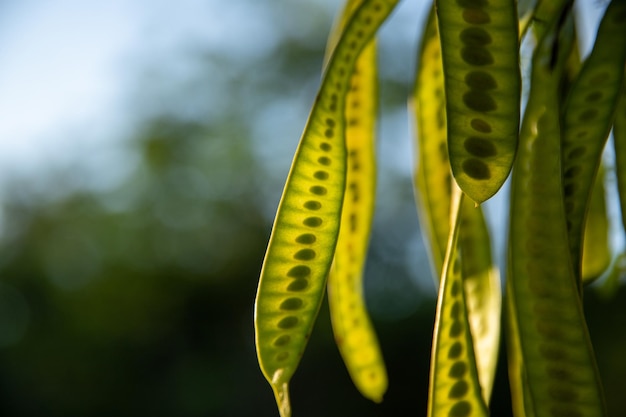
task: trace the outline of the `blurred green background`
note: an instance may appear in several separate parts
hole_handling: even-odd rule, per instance
[[[186,1],[182,9],[163,1],[139,4],[136,10],[160,9],[140,32],[142,40],[116,64],[123,96],[107,116],[38,134],[34,158],[4,158],[0,187],[0,416],[277,416],[273,396],[257,365],[254,344],[253,305],[257,281],[274,214],[291,159],[318,87],[326,37],[340,3],[334,1],[254,0],[208,1],[199,6]],[[352,386],[333,341],[326,304],[322,307],[313,336],[292,383],[292,400],[295,416],[366,416],[425,415],[429,360],[436,292],[418,226],[411,182],[412,149],[406,104],[425,4],[403,3],[381,35],[381,106],[378,204],[365,280],[366,296],[388,365],[390,384],[384,403],[377,405],[362,398]],[[622,391],[626,367],[626,291],[622,285],[610,299],[591,288],[584,294],[589,321],[612,415],[626,415]],[[492,415],[511,415],[504,352],[492,403]],[[73,66],[99,46],[97,36],[58,58]],[[37,106],[21,109],[12,102],[1,117],[36,121]],[[55,22],[72,39],[82,37],[81,27],[63,23],[72,17],[71,1]],[[501,204],[496,200],[491,207],[498,256],[503,248]],[[103,22],[104,37],[118,30],[114,14]],[[167,25],[187,26],[193,28],[170,40]],[[74,80],[53,77],[49,82],[70,86]],[[6,30],[0,33],[0,46],[12,42]],[[75,19],[99,19],[87,9]],[[0,13],[18,6],[16,1],[0,5]],[[32,91],[34,103],[44,99],[45,91]],[[12,87],[22,94],[29,94],[28,83]],[[26,16],[37,11],[37,1],[26,7]],[[32,34],[45,42],[45,27]],[[46,65],[29,69],[45,75]],[[19,136],[0,140],[22,141]]]

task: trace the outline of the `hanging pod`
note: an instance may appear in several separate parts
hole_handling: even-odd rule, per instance
[[[395,6],[398,0],[365,0],[355,11],[347,22],[326,68],[320,88],[296,152],[279,205],[260,276],[255,305],[255,322],[257,355],[262,372],[272,386],[281,416],[285,417],[291,414],[288,392],[288,384],[301,358],[320,306],[338,237],[345,186],[347,155],[345,137],[345,111],[351,76],[357,57]]]
[[[570,251],[575,272],[580,282],[583,234],[586,215],[593,185],[599,168],[604,147],[613,123],[626,63],[626,37],[623,32],[626,22],[626,2],[622,0],[614,0],[609,4],[601,21],[594,46],[573,84],[570,91],[562,113],[563,130],[562,135],[563,146],[562,151],[563,161],[562,165],[563,187]]]
[[[362,395],[376,402],[381,402],[387,387],[387,374],[378,340],[367,311],[363,291],[363,272],[366,259],[374,210],[376,178],[375,147],[375,135],[378,104],[377,58],[375,41],[371,40],[357,60],[350,82],[350,89],[346,101],[346,127],[347,165],[346,188],[341,217],[341,225],[336,250],[327,285],[328,290],[330,314],[335,340],[343,360],[354,384]],[[329,37],[329,51],[333,49],[333,45],[350,15],[363,0],[353,0],[347,2],[338,24]]]
[[[418,55],[418,62],[412,97],[410,101],[411,113],[414,117],[415,159],[414,180],[415,194],[421,228],[428,248],[434,274],[438,279],[441,273],[450,229],[449,219],[451,193],[453,182],[447,147],[446,119],[443,72],[440,43],[434,6],[430,12],[422,36],[422,40]]]
[[[429,390],[428,417],[447,416],[465,416],[486,417],[489,413],[480,384],[476,363],[474,346],[468,316],[461,263],[461,255],[458,250],[459,228],[461,221],[460,213],[463,194],[456,186],[453,194],[451,215],[450,219],[451,231],[441,278],[434,329]]]
[[[436,17],[432,8],[422,37],[415,83],[410,105],[415,119],[416,165],[414,177],[415,191],[419,217],[429,249],[435,276],[440,277],[450,229],[450,213],[453,182],[449,163],[446,140],[444,85]],[[474,206],[470,199],[464,198],[460,215],[459,248],[466,302],[472,333],[478,373],[485,401],[489,402],[497,362],[500,333],[501,296],[499,272],[492,259],[490,239],[482,208]]]
[[[452,171],[456,182],[467,195],[477,203],[482,203],[498,191],[508,176],[514,160],[518,138],[521,86],[519,66],[517,4],[515,0],[437,0],[436,6],[441,43],[445,84],[446,115],[448,130],[448,149]]]
[[[613,139],[615,154],[615,166],[621,211],[622,223],[626,234],[626,80],[622,81],[621,93],[618,102],[615,116],[613,132]]]
[[[559,25],[559,14],[555,14],[549,21],[543,21],[532,62],[531,87],[520,134],[520,145],[512,176],[506,300],[507,320],[507,340],[511,389],[516,417],[529,416],[561,416],[600,417],[606,415],[601,385],[584,317],[572,264],[568,260],[570,256],[562,195],[560,156],[560,126],[558,114],[559,102],[558,84],[569,52],[566,45],[558,45],[559,39],[573,39],[567,36],[560,38],[556,29],[567,30],[567,25]]]

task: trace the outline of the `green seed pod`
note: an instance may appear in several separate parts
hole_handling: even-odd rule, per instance
[[[433,7],[426,23],[419,54],[417,69],[412,98],[410,103],[415,122],[416,156],[416,168],[414,172],[415,193],[421,225],[429,248],[435,277],[440,277],[450,228],[449,224],[451,189],[453,183],[448,156],[445,110],[444,83],[440,43],[435,12]]]
[[[491,244],[487,225],[481,207],[476,207],[470,199],[464,198],[462,203],[460,215],[461,219],[458,244],[461,256],[463,283],[470,327],[471,329],[478,374],[485,402],[489,403],[494,382],[498,356],[500,337],[500,324],[502,299],[499,268],[493,262],[491,251]]]
[[[376,402],[380,402],[387,388],[387,375],[382,355],[374,329],[366,309],[363,291],[363,271],[366,258],[374,210],[376,175],[375,152],[375,135],[378,100],[377,64],[375,42],[371,41],[361,54],[358,60],[350,82],[351,87],[347,97],[346,120],[346,140],[348,156],[347,167],[347,184],[342,211],[341,224],[333,265],[327,283],[331,321],[335,339],[343,360],[355,385],[362,395]],[[329,50],[345,22],[361,0],[348,1],[340,20],[329,39]]]
[[[417,150],[415,176],[415,192],[420,220],[429,248],[434,271],[438,278],[441,274],[450,227],[449,223],[451,198],[452,178],[448,156],[446,139],[444,85],[436,17],[432,9],[422,38],[413,96],[410,103],[415,117]],[[490,239],[482,210],[465,197],[461,212],[462,223],[459,240],[459,250],[461,254],[463,279],[470,326],[472,330],[478,373],[485,401],[489,402],[498,355],[500,330],[501,298],[499,272],[492,260]]]
[[[615,116],[613,132],[613,139],[615,154],[615,169],[618,187],[622,221],[625,233],[626,231],[626,82],[622,82],[621,94],[619,99]]]
[[[294,158],[278,209],[260,277],[255,306],[256,347],[261,370],[273,388],[281,415],[285,417],[291,414],[288,392],[288,383],[296,368],[302,355],[321,303],[338,236],[345,186],[347,152],[345,138],[345,108],[350,79],[357,57],[395,6],[398,0],[365,0],[348,21],[329,61],[317,96]]]
[[[515,0],[438,0],[436,4],[441,41],[445,84],[448,139],[448,148],[453,175],[460,188],[475,202],[480,203],[488,199],[498,191],[508,176],[514,160],[518,138],[521,86],[518,47],[518,26],[516,4]]]
[[[583,233],[586,213],[594,182],[601,160],[602,153],[613,122],[626,62],[626,37],[623,32],[626,21],[626,2],[619,0],[610,3],[600,24],[594,48],[585,62],[572,86],[563,111],[563,154],[562,172],[563,179],[563,189],[571,255],[576,274],[580,281]]]
[[[468,317],[462,273],[460,254],[457,248],[460,219],[459,213],[463,196],[459,189],[455,187],[451,217],[452,226],[440,285],[433,339],[433,351],[431,357],[431,369],[429,391],[428,417],[443,416],[488,416],[488,411],[480,385],[474,352],[473,342]]]
[[[514,408],[522,416],[576,415],[582,417],[598,417],[606,415],[601,386],[570,258],[562,196],[560,153],[560,126],[558,114],[558,85],[568,53],[559,53],[557,59],[553,60],[557,15],[551,27],[539,41],[532,62],[531,88],[520,134],[520,145],[512,176],[511,189],[509,244],[509,275],[507,279],[507,318],[512,392]]]

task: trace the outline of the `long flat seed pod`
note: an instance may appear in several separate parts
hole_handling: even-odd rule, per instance
[[[615,166],[621,211],[621,215],[624,232],[626,232],[626,82],[623,82],[615,116],[613,132],[613,139],[615,154]]]
[[[410,103],[415,117],[417,150],[415,177],[415,192],[420,220],[429,247],[435,275],[440,278],[450,227],[449,220],[451,199],[452,177],[448,157],[446,139],[444,85],[436,16],[431,9],[422,39],[413,96]],[[462,269],[465,292],[473,338],[479,377],[485,400],[489,401],[492,388],[499,347],[501,298],[499,272],[492,260],[490,240],[482,209],[474,206],[470,199],[464,199],[461,216],[463,224],[460,231],[459,249],[462,254]]]
[[[365,397],[377,402],[381,402],[388,383],[386,370],[377,338],[366,308],[363,291],[363,274],[374,211],[376,175],[375,150],[375,135],[377,112],[377,66],[376,47],[373,40],[365,48],[358,59],[350,83],[351,87],[347,97],[346,120],[346,140],[348,156],[347,167],[347,185],[342,212],[341,225],[334,260],[327,283],[330,313],[334,336],[341,355],[355,386]],[[346,3],[342,20],[346,20],[361,0]],[[334,30],[341,31],[341,24]],[[331,34],[331,42],[335,35]]]
[[[626,23],[626,1],[617,0],[610,3],[600,24],[595,44],[572,86],[563,113],[563,186],[571,255],[576,274],[580,277],[583,234],[586,214],[591,193],[603,150],[612,125],[626,61],[626,38],[624,30]]]
[[[416,127],[415,137],[417,154],[415,159],[416,167],[414,174],[415,193],[420,221],[430,255],[435,276],[439,277],[442,269],[450,227],[449,223],[452,180],[447,148],[447,135],[446,131],[444,85],[440,43],[435,12],[432,8],[423,32],[411,105]]]
[[[492,260],[491,243],[487,225],[481,208],[475,206],[471,200],[464,198],[461,208],[461,219],[458,245],[460,249],[464,289],[470,327],[472,332],[478,374],[485,402],[489,402],[493,387],[497,363],[500,338],[500,323],[502,299],[499,270]]]
[[[288,383],[300,360],[321,303],[338,236],[344,195],[347,160],[345,138],[345,108],[350,79],[357,57],[395,6],[398,0],[366,0],[354,13],[347,23],[324,73],[320,89],[297,149],[278,209],[260,277],[255,306],[256,347],[261,370],[273,388],[281,416],[291,415],[288,393]]]
[[[605,185],[605,169],[601,166],[594,184],[585,223],[583,248],[582,257],[582,275],[583,283],[587,284],[599,278],[609,267],[611,263],[611,250],[609,244],[609,224],[606,204]]]
[[[518,25],[516,4],[515,0],[438,0],[436,4],[442,49],[445,84],[448,134],[448,149],[454,178],[463,191],[477,203],[482,203],[498,191],[508,176],[514,160],[518,137],[521,87],[518,47]]]
[[[539,42],[533,57],[531,88],[520,134],[520,146],[512,177],[509,241],[509,275],[507,280],[508,340],[513,343],[508,351],[513,352],[512,377],[520,379],[510,381],[516,410],[524,409],[524,415],[536,417],[570,415],[585,417],[598,417],[606,415],[600,381],[584,317],[569,253],[566,224],[563,208],[560,159],[560,127],[558,115],[558,84],[566,54],[562,54],[554,67],[552,58],[555,36],[555,24]]]
[[[460,254],[457,248],[460,219],[459,213],[463,194],[455,187],[452,205],[451,222],[452,226],[439,290],[431,359],[428,411],[428,417],[449,416],[488,416],[488,412],[479,381],[474,352],[472,336],[469,323],[463,284]]]

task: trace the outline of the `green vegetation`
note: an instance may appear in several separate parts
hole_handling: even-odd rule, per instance
[[[418,206],[436,276],[441,276],[432,345],[427,415],[457,417],[488,416],[500,344],[500,311],[502,304],[513,416],[607,416],[604,392],[583,308],[583,285],[603,275],[617,276],[622,265],[609,263],[606,209],[603,193],[602,154],[618,110],[626,62],[626,38],[618,34],[626,21],[626,1],[611,0],[600,23],[592,53],[580,64],[573,1],[522,3],[518,14],[516,1],[460,0],[453,2],[436,0],[423,32],[412,102],[418,152],[415,182]],[[345,149],[357,139],[369,143],[376,123],[370,121],[364,134],[347,128],[353,122],[361,125],[363,117],[376,118],[371,113],[355,118],[349,105],[377,102],[376,89],[368,89],[373,98],[355,100],[352,94],[360,89],[363,68],[354,66],[357,58],[395,3],[381,0],[348,0],[338,31],[330,35],[330,55],[322,83],[294,159],[272,231],[257,292],[255,322],[258,357],[265,376],[274,389],[281,417],[292,416],[288,384],[299,363],[322,299],[331,262],[343,266],[347,253],[357,269],[330,281],[331,316],[335,329],[335,340],[357,389],[366,397],[379,402],[387,385],[381,382],[380,348],[363,311],[351,316],[356,325],[344,326],[346,313],[363,306],[358,296],[336,296],[334,288],[359,286],[367,252],[336,243],[339,230],[360,231],[358,245],[368,245],[368,227],[360,225],[356,210],[363,194],[373,190],[354,180],[354,166]],[[511,173],[505,297],[500,292],[498,266],[492,262],[489,233],[479,205],[495,195]],[[525,109],[520,126],[521,70],[529,72]],[[533,51],[527,68],[520,68],[521,43]],[[615,168],[618,179],[624,176],[621,155]],[[375,160],[368,158],[358,164],[371,171]],[[365,199],[363,211],[369,214],[372,197]],[[367,379],[380,390],[372,394]],[[594,242],[584,247],[585,234]],[[355,372],[355,362],[363,364],[362,370]],[[354,348],[345,350],[346,339]]]

